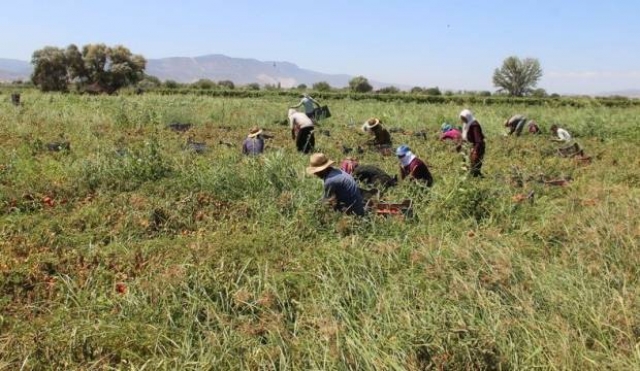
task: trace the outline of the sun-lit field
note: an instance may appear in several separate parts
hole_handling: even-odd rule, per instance
[[[394,145],[407,144],[430,165],[436,181],[431,192],[403,182],[385,196],[389,201],[414,200],[414,219],[371,216],[360,220],[328,211],[320,202],[322,182],[304,174],[309,158],[296,152],[287,127],[280,124],[291,102],[283,98],[238,99],[186,96],[93,97],[26,92],[21,107],[13,107],[4,93],[0,109],[0,369],[271,369],[418,370],[503,369],[640,370],[640,108],[608,108],[436,105],[366,101],[326,101],[334,115],[316,129],[318,149],[337,161],[343,159],[342,146],[354,147],[368,139],[358,129],[367,117],[378,116],[389,128],[404,128],[407,134],[392,134]],[[472,108],[488,137],[483,180],[468,178],[462,167],[462,156],[436,138],[443,121],[454,123],[461,108]],[[591,158],[591,164],[556,156],[557,144],[549,141],[548,127],[554,122],[570,130]],[[513,113],[523,113],[536,120],[546,132],[543,136],[503,137],[502,122]],[[247,159],[240,154],[241,141],[255,124],[274,135],[261,159]],[[396,175],[398,160],[375,153],[357,155],[362,163],[375,164]],[[187,133],[175,133],[165,126],[174,121],[194,124]],[[197,155],[186,146],[189,138],[207,144],[206,152]],[[49,152],[47,143],[69,141],[70,151]],[[428,139],[411,135],[411,131],[428,130]],[[556,179],[568,180],[564,187],[544,182]],[[535,197],[521,201],[533,190]]]

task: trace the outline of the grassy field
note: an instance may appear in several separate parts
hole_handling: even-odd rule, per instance
[[[279,124],[289,103],[285,98],[241,99],[181,96],[88,97],[23,93],[23,107],[12,107],[4,94],[0,107],[0,370],[29,369],[182,369],[476,370],[562,369],[581,370],[640,370],[640,113],[640,108],[556,108],[513,106],[471,107],[487,134],[486,179],[469,179],[461,168],[461,156],[435,138],[442,121],[457,122],[458,105],[329,101],[334,116],[319,126],[318,147],[334,160],[342,159],[341,144],[352,147],[367,139],[356,130],[369,116],[378,116],[391,127],[429,131],[429,139],[393,133],[394,144],[409,144],[431,167],[436,183],[429,193],[405,183],[388,193],[388,200],[414,199],[415,219],[371,217],[359,220],[329,212],[319,202],[322,182],[303,173],[309,157],[296,153],[287,128]],[[593,160],[591,165],[557,157],[548,136],[503,138],[502,120],[519,111],[538,121],[544,129],[557,122],[574,134]],[[252,125],[260,125],[275,135],[263,157],[251,160],[240,156],[240,143]],[[397,159],[366,152],[359,159],[397,173]],[[189,136],[208,145],[208,152],[198,155],[183,148]],[[164,126],[171,121],[191,122],[195,127],[186,134],[173,133]],[[46,143],[68,139],[71,151],[49,152]],[[539,179],[571,179],[566,187],[545,185]],[[518,196],[535,191],[534,202],[515,202]]]

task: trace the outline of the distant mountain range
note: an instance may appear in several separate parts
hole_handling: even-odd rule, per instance
[[[27,79],[31,76],[32,67],[30,63],[25,61],[18,60],[12,59],[4,59],[0,58],[0,81],[8,82],[22,79],[23,80]]]
[[[629,90],[612,91],[597,95],[599,96],[617,96],[633,98],[640,98],[640,89],[627,89]]]
[[[192,58],[188,57],[177,57],[157,59],[148,59],[146,73],[155,76],[164,81],[171,80],[182,83],[191,83],[201,79],[209,79],[214,81],[231,80],[237,85],[243,85],[251,83],[278,85],[278,83],[284,88],[294,87],[303,84],[310,86],[315,82],[325,81],[333,87],[345,87],[353,76],[345,74],[327,74],[301,68],[291,62],[269,61],[260,61],[255,59],[235,58],[217,54]],[[25,61],[9,59],[0,59],[0,81],[12,81],[20,79],[28,79],[32,70],[31,64]],[[393,84],[385,83],[369,80],[376,89],[392,85]],[[394,85],[401,89],[409,87],[398,85]]]

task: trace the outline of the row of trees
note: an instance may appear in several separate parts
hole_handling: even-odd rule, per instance
[[[66,49],[48,46],[33,53],[31,62],[34,67],[31,79],[33,83],[43,91],[69,91],[69,84],[75,84],[79,89],[94,92],[101,92],[112,93],[123,87],[134,85],[143,79],[146,62],[144,56],[132,54],[129,49],[121,45],[110,47],[103,44],[87,44],[80,49],[72,43]]]
[[[46,47],[33,53],[31,62],[34,67],[32,82],[43,91],[69,91],[69,84],[74,84],[80,91],[113,93],[121,88],[138,84],[143,88],[161,87],[162,83],[159,79],[144,74],[146,63],[144,56],[132,54],[129,49],[121,45],[110,47],[103,44],[87,44],[80,50],[76,45],[72,44],[65,49],[54,47]],[[493,82],[500,93],[516,96],[532,95],[541,97],[547,95],[544,89],[534,89],[543,73],[538,59],[529,58],[521,59],[512,55],[504,60],[502,66],[494,71]],[[188,86],[193,88],[212,89],[216,88],[235,89],[234,81],[226,80],[216,82],[206,79],[202,79]],[[356,76],[349,81],[348,88],[351,92],[368,93],[373,91],[373,87],[365,76]],[[428,88],[414,87],[410,92],[414,94],[441,95],[439,88]],[[314,91],[324,92],[334,90],[327,82],[322,81],[311,85]],[[391,94],[399,93],[399,89],[393,86],[380,89],[376,92]],[[177,82],[167,81],[163,85],[168,88],[176,88],[180,86]],[[249,84],[244,87],[250,90],[260,90],[260,84]],[[275,86],[267,85],[265,89],[280,89],[279,85]],[[307,85],[301,84],[297,89],[307,89]]]

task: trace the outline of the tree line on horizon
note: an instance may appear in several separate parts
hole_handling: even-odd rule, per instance
[[[111,47],[104,44],[88,44],[79,49],[74,43],[64,48],[47,46],[34,52],[30,61],[34,68],[30,81],[43,92],[68,92],[72,86],[78,92],[112,94],[123,88],[134,87],[140,90],[161,88],[170,89],[186,88],[203,89],[235,89],[236,85],[231,80],[213,81],[209,79],[202,79],[189,84],[182,84],[172,80],[161,81],[156,77],[145,74],[146,60],[142,55],[133,54],[129,49],[121,45]],[[535,88],[542,75],[542,69],[538,60],[533,58],[521,59],[513,55],[504,60],[501,67],[495,69],[493,76],[493,85],[498,88],[497,94],[518,97],[526,96],[545,97],[548,93],[543,89]],[[309,88],[314,91],[323,92],[347,90],[351,92],[361,93],[398,94],[402,92],[394,85],[375,90],[366,77],[357,75],[351,79],[346,89],[336,89],[325,81],[316,82]],[[455,95],[454,91],[442,91],[437,87],[426,88],[415,86],[408,92],[415,94],[436,96],[441,95]],[[261,86],[255,82],[240,87],[247,90],[281,90],[280,84],[269,84]],[[457,94],[464,93],[483,96],[490,96],[494,94],[489,91],[471,92],[458,91]],[[309,90],[307,84],[301,84],[293,89],[302,90]]]

